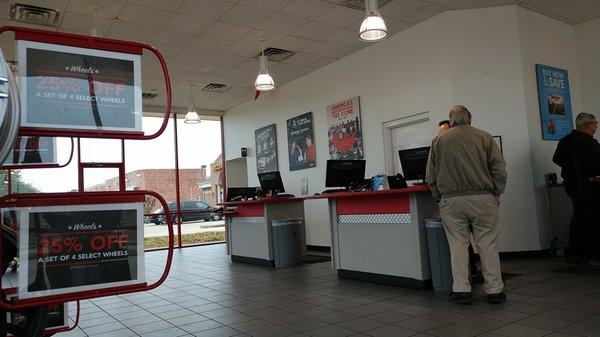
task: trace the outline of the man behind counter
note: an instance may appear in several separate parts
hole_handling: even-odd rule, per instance
[[[580,262],[588,262],[593,266],[600,266],[600,247],[596,241],[600,238],[600,228],[594,208],[600,205],[600,183],[589,180],[600,175],[600,145],[594,137],[597,129],[597,121],[594,115],[583,112],[576,117],[576,129],[560,140],[553,157],[553,162],[560,166],[566,192],[572,200],[574,211],[571,221],[569,235],[568,253],[571,259]]]

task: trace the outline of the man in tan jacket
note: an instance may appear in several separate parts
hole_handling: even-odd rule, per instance
[[[505,168],[506,164],[501,152],[490,134],[471,126],[471,113],[463,106],[458,105],[452,108],[449,115],[451,126],[449,130],[437,136],[432,142],[427,166],[426,179],[433,196],[439,203],[439,209],[450,247],[453,281],[453,291],[450,297],[452,301],[460,303],[472,303],[472,298],[468,264],[469,260],[468,249],[471,231],[480,256],[485,283],[483,287],[487,294],[489,303],[503,303],[507,300],[503,290],[497,240],[499,229],[499,199],[505,188],[507,176]]]

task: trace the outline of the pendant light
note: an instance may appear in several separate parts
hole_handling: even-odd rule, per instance
[[[261,91],[270,91],[275,88],[275,84],[273,79],[268,71],[267,58],[264,54],[264,49],[263,44],[265,40],[264,38],[259,38],[259,42],[261,50],[261,54],[259,57],[259,72],[254,85],[256,90]]]
[[[366,0],[365,2],[366,16],[361,25],[359,31],[359,37],[362,41],[369,42],[373,42],[378,41],[387,37],[387,27],[383,19],[379,13],[378,10],[377,0]]]
[[[200,123],[200,118],[194,107],[193,100],[192,85],[190,85],[189,107],[183,123],[192,124],[196,124]]]

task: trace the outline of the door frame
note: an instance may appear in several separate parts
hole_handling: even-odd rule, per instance
[[[418,123],[430,121],[430,114],[429,110],[424,112],[418,113],[410,115],[387,121],[382,122],[382,129],[385,160],[385,173],[388,175],[394,175],[394,145],[392,141],[392,133],[394,129],[405,126]]]

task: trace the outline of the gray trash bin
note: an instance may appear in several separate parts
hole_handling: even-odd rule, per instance
[[[303,251],[302,243],[303,219],[289,219],[273,220],[271,221],[272,227],[273,249],[274,259],[276,267],[283,267],[296,266],[301,264]]]
[[[441,219],[425,219],[425,225],[428,247],[428,251],[431,275],[434,291],[439,292],[450,292],[452,289],[453,280],[451,266],[450,250],[447,239]]]

